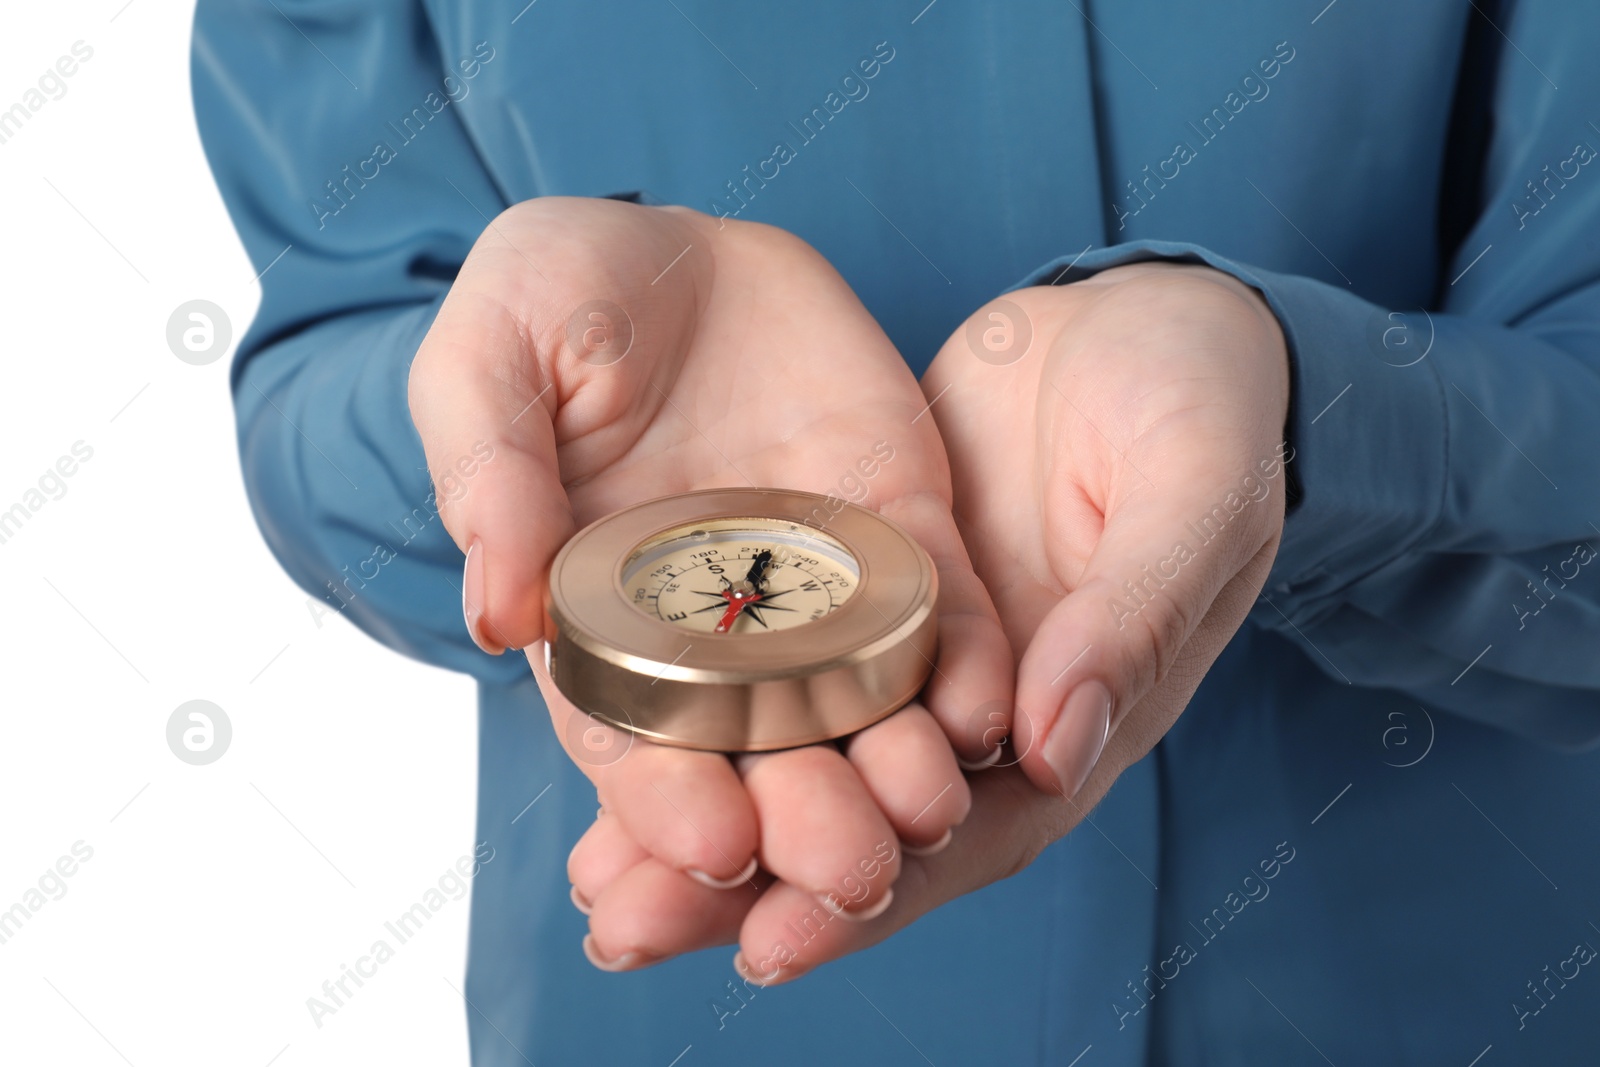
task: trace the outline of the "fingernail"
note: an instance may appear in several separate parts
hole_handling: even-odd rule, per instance
[[[746,867],[740,872],[728,879],[717,879],[711,876],[707,872],[693,868],[686,869],[685,873],[701,884],[713,889],[722,890],[731,889],[748,882],[753,876],[758,866],[758,861],[753,856]]]
[[[943,836],[933,843],[923,846],[902,845],[902,850],[909,855],[923,857],[934,855],[944,850],[951,842],[953,838],[953,829],[947,828]]]
[[[592,905],[587,901],[583,897],[575,885],[570,888],[570,897],[573,904],[583,915],[587,916],[592,914]]]
[[[1112,707],[1111,694],[1103,683],[1091,680],[1079,684],[1064,701],[1061,712],[1044,745],[1042,755],[1055,774],[1064,794],[1070,798],[1080,791],[1099,758],[1109,733]]]
[[[765,975],[755,973],[743,956],[742,950],[735,954],[733,965],[736,972],[739,976],[754,985],[764,986],[772,982],[780,973],[781,965],[775,966],[771,972]]]
[[[886,889],[882,897],[873,905],[865,909],[853,912],[846,909],[837,901],[835,893],[819,894],[818,899],[826,910],[838,917],[853,922],[865,922],[877,917],[887,910],[893,899],[893,888]]]
[[[592,934],[586,934],[582,941],[582,948],[587,958],[596,968],[612,973],[628,971],[656,961],[654,957],[635,951],[627,952],[614,959],[608,959],[600,953],[594,942]]]
[[[1004,745],[998,745],[980,760],[972,761],[957,757],[958,765],[967,772],[978,772],[994,766],[1001,758]]]
[[[492,655],[500,655],[504,650],[504,646],[486,637],[483,624],[483,608],[485,588],[484,555],[479,539],[474,539],[470,545],[466,557],[463,574],[463,614],[467,632],[476,645],[483,651]]]

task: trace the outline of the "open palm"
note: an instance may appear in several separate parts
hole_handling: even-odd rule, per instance
[[[1000,764],[973,777],[971,814],[950,847],[936,855],[903,857],[896,898],[882,917],[869,924],[829,922],[804,895],[776,885],[746,913],[738,935],[749,978],[779,983],[891,935],[930,910],[1026,867],[1042,849],[1074,827],[1123,769],[1145,754],[1170,726],[1253,603],[1277,547],[1283,512],[1281,435],[1288,401],[1287,360],[1278,326],[1258,296],[1232,279],[1204,268],[1146,265],[1114,269],[1077,285],[1021,291],[982,309],[946,343],[923,381],[952,463],[958,521],[997,607],[1017,661],[1016,716]],[[1034,341],[1022,351],[978,353],[970,341],[991,325],[1018,327]],[[983,714],[969,722],[969,737],[1005,738],[1005,717]]]
[[[1025,352],[976,354],[962,329],[947,343],[923,380],[952,462],[959,522],[999,610],[1017,662],[1017,708],[1010,737],[1006,716],[981,708],[965,724],[968,744],[1007,738],[999,764],[971,779],[972,812],[949,848],[934,855],[903,855],[893,905],[872,923],[835,923],[808,895],[780,882],[757,899],[713,901],[703,920],[721,933],[739,918],[740,966],[748,980],[780,983],[889,936],[934,908],[1025,868],[1045,847],[1075,826],[1121,772],[1165,734],[1248,611],[1276,552],[1284,508],[1282,434],[1288,399],[1287,359],[1277,322],[1251,289],[1208,269],[1154,264],[1113,270],[1074,286],[1026,290],[974,314],[980,328],[996,314],[1023,316],[1035,341]],[[576,884],[599,883],[638,852],[611,820],[601,819],[576,850],[571,868]]]
[[[993,609],[972,571],[951,515],[948,464],[917,384],[887,338],[834,270],[803,241],[766,226],[716,223],[691,211],[587,199],[545,198],[513,207],[492,223],[470,255],[412,367],[411,406],[433,470],[447,470],[485,439],[496,456],[441,513],[467,560],[465,580],[467,626],[488,652],[527,647],[548,638],[542,598],[550,560],[576,529],[622,506],[667,494],[711,487],[773,486],[846,496],[899,522],[928,549],[940,571],[940,655],[925,700],[838,745],[730,759],[622,737],[586,718],[552,687],[540,656],[531,656],[558,735],[596,786],[619,847],[604,850],[604,878],[585,878],[584,907],[595,907],[590,957],[620,969],[730,938],[737,911],[776,878],[852,918],[882,910],[899,871],[898,844],[936,846],[967,813],[969,794],[948,735],[968,759],[983,754],[961,729],[975,706],[1010,700],[1010,659]],[[883,845],[889,852],[859,893],[840,889]]]
[[[1288,364],[1279,325],[1258,294],[1225,274],[1204,267],[1157,263],[1115,268],[1073,285],[1023,290],[973,316],[1024,315],[1035,342],[1015,359],[975,358],[964,331],[948,342],[923,382],[930,395],[949,390],[934,412],[953,463],[959,521],[1019,662],[1012,758],[1042,790],[1071,797],[1088,787],[1093,798],[1165,733],[1254,602],[1276,552],[1284,509]]]

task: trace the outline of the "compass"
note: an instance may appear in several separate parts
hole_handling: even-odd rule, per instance
[[[716,489],[669,496],[634,505],[597,521],[570,540],[553,562],[546,606],[554,636],[546,647],[550,676],[565,698],[598,720],[668,745],[724,752],[775,750],[842,737],[881,720],[913,699],[931,673],[936,649],[937,574],[926,552],[899,526],[875,512],[833,497],[782,489]]]

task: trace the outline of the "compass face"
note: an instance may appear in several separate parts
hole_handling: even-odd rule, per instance
[[[819,620],[839,608],[854,594],[860,582],[860,566],[848,549],[822,531],[783,520],[755,518],[727,518],[681,526],[651,539],[632,553],[622,568],[622,585],[631,603],[642,612],[685,630],[710,634],[747,634],[789,630]]]

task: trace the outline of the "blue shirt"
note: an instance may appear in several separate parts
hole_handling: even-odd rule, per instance
[[[1600,738],[1600,283],[1600,7],[1541,0],[1406,3],[937,3],[764,5],[670,2],[201,0],[193,45],[196,107],[212,169],[263,282],[263,303],[233,371],[243,473],[263,534],[293,579],[382,642],[481,681],[479,835],[496,853],[475,880],[467,1000],[475,1064],[694,1064],[1335,1064],[1595,1062],[1600,1025],[1600,865],[1597,757],[1575,753]],[[1125,774],[1091,819],[1018,876],[949,905],[882,945],[778,990],[750,991],[720,949],[621,977],[594,971],[578,950],[585,921],[569,906],[563,860],[594,814],[593,790],[559,750],[523,657],[480,654],[460,623],[460,553],[443,531],[405,399],[408,364],[475,236],[506,205],[545,194],[615,195],[630,192],[793,230],[831,259],[918,372],[968,313],[1016,284],[1064,283],[1114,264],[1156,257],[1203,260],[1260,288],[1283,323],[1293,359],[1292,466],[1301,488],[1263,597],[1164,742]]]

